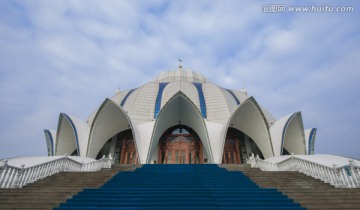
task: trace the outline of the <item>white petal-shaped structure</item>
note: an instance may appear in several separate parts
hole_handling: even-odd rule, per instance
[[[87,148],[88,144],[88,138],[90,130],[89,126],[82,120],[78,118],[71,116],[69,116],[75,127],[77,132],[77,136],[78,144],[80,151],[80,156],[85,157],[86,157]]]
[[[72,120],[67,114],[63,113],[62,112],[59,116],[58,126],[57,130],[55,155],[63,155],[67,154],[69,155],[74,154],[79,155],[80,153],[78,136],[76,127]]]
[[[310,129],[304,130],[306,143],[307,155],[313,155],[314,153],[315,142],[316,136],[317,128],[312,128]]]
[[[277,121],[271,126],[270,131],[272,138],[275,152],[275,156],[279,156],[284,154],[284,153],[288,154],[293,153],[297,155],[302,155],[306,154],[305,135],[304,135],[302,119],[301,112],[295,112],[297,113],[290,114],[282,118]]]
[[[57,134],[56,155],[70,154],[74,154],[75,149],[76,150],[76,154],[80,156],[86,157],[87,144],[87,140],[89,133],[89,128],[87,124],[83,121],[75,117],[68,115],[64,113],[61,113],[59,119]]]
[[[88,144],[87,157],[95,158],[100,150],[107,141],[115,135],[120,132],[128,129],[132,129],[132,125],[130,120],[123,108],[116,104],[110,99],[106,99],[100,107],[94,118],[90,131]]]
[[[232,115],[229,120],[228,127],[232,127],[242,131],[254,140],[254,141],[258,146],[262,152],[265,158],[274,156],[274,152],[273,148],[270,134],[267,122],[265,117],[261,109],[254,98],[250,97],[239,106]]]
[[[286,116],[281,118],[274,123],[270,128],[270,132],[272,140],[274,152],[274,156],[277,157],[282,155],[283,149],[283,137],[285,125],[286,123],[292,115],[292,114]]]
[[[47,145],[48,152],[48,156],[52,156],[55,155],[56,138],[56,130],[54,130],[44,129],[44,132]]]
[[[205,122],[201,116],[201,113],[191,101],[190,99],[186,97],[183,93],[179,92],[173,96],[163,108],[159,114],[157,119],[155,125],[150,146],[148,156],[147,162],[151,162],[151,159],[155,159],[155,155],[157,155],[157,151],[156,151],[159,140],[163,133],[169,128],[179,124],[184,125],[190,127],[198,134],[201,139],[203,145],[206,152],[206,158],[208,158],[209,162],[213,163],[213,159]]]
[[[287,122],[284,129],[285,135],[284,133],[283,144],[283,149],[287,149],[288,153],[293,153],[297,155],[304,155],[307,153],[306,150],[306,146],[305,139],[304,130],[301,112],[295,112],[290,118]]]
[[[312,154],[316,131],[306,131],[306,139],[304,133],[303,124],[300,111],[277,120],[264,107],[260,106],[253,97],[249,97],[247,89],[237,90],[223,88],[210,82],[202,75],[189,70],[184,71],[180,65],[179,69],[162,73],[153,80],[139,87],[127,90],[117,90],[114,96],[104,101],[99,108],[92,112],[85,121],[80,120],[62,113],[59,118],[58,128],[56,132],[45,130],[48,147],[48,155],[57,155],[70,154],[98,158],[111,153],[117,163],[123,164],[150,163],[243,163],[253,153],[265,158],[282,155],[287,152],[298,154]]]

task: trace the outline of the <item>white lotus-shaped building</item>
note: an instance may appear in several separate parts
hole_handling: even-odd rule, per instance
[[[49,156],[66,154],[94,158],[100,158],[104,155],[111,155],[119,164],[152,163],[164,164],[169,163],[243,163],[253,153],[263,158],[274,157],[292,153],[299,155],[313,154],[316,132],[315,128],[304,130],[301,113],[297,111],[277,120],[251,96],[247,96],[247,90],[232,90],[224,88],[210,82],[202,75],[189,70],[183,70],[180,65],[178,70],[164,72],[157,76],[154,80],[134,89],[119,91],[110,99],[106,99],[85,121],[61,112],[56,130],[45,130]]]

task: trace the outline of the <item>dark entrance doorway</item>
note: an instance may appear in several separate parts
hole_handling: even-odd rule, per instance
[[[234,128],[230,127],[227,132],[224,147],[222,160],[222,164],[241,164],[245,163],[247,158],[253,153],[255,154],[253,155],[259,155],[263,160],[263,156],[260,150],[254,141],[248,136],[242,132]]]
[[[200,139],[196,133],[190,127],[183,125],[178,125],[168,129],[162,136],[159,141],[158,148],[158,164],[191,164],[204,163],[204,157],[202,145]]]
[[[115,163],[126,164],[136,164],[140,161],[138,161],[138,156],[132,132],[130,129],[128,129],[117,134],[106,142],[102,148],[99,152],[97,156],[97,160],[101,158],[105,155],[106,156],[110,153],[110,149],[114,157],[114,161]]]

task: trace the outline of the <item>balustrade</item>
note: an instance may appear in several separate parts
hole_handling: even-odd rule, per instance
[[[68,171],[78,171],[89,172],[98,171],[103,168],[111,168],[113,161],[111,155],[109,155],[109,158],[103,157],[102,159],[88,163],[81,163],[77,162],[66,156],[65,157],[50,161],[37,165],[27,168],[24,164],[20,167],[8,166],[8,160],[3,160],[4,164],[0,171],[0,188],[21,188],[28,184],[52,175],[56,173]]]
[[[252,165],[250,166],[259,168],[264,171],[296,171],[321,180],[334,186],[338,188],[360,188],[360,166],[355,165],[354,160],[349,160],[349,164],[344,166],[338,167],[337,165],[333,165],[333,167],[330,167],[323,165],[291,155],[286,159],[275,163],[260,159],[258,156],[256,158],[252,153],[252,156],[247,159],[247,163]]]

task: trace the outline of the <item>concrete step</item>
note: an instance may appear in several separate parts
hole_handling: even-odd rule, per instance
[[[260,188],[242,173],[233,173],[219,168],[215,165],[147,165],[132,173],[120,173],[115,176],[108,182],[100,188],[95,190],[84,190],[65,203],[61,204],[59,209],[79,208],[84,209],[95,206],[103,209],[125,207],[129,209],[146,208],[159,209],[167,209],[174,206],[178,209],[190,209],[194,208],[209,209],[214,209],[218,208],[225,209],[231,208],[252,209],[278,209],[278,207],[289,207],[292,209],[303,209],[298,203],[294,203],[293,201],[274,189],[264,189]]]
[[[297,172],[269,172],[261,171],[256,168],[252,168],[248,165],[224,165],[223,167],[231,171],[241,171],[261,187],[268,188],[275,188],[277,189],[290,198],[299,203],[304,207],[310,209],[355,209],[360,210],[360,189],[338,189],[318,179],[313,178]]]
[[[51,209],[60,205],[60,203],[65,201],[85,188],[97,188],[103,184],[119,171],[133,171],[142,165],[129,165],[125,166],[115,165],[110,169],[102,170],[98,172],[68,172],[60,173],[31,184],[20,189],[0,189],[0,209]],[[241,171],[253,181],[260,186],[264,188],[276,188],[290,198],[299,203],[304,207],[310,209],[360,209],[360,189],[338,189],[317,179],[295,172],[265,172],[252,168],[248,165],[221,165],[219,166],[234,171]],[[223,183],[228,183],[224,178]],[[220,175],[218,179],[222,179]],[[118,181],[119,185],[122,182]]]
[[[51,209],[57,206],[61,203],[72,197],[72,196],[85,188],[96,188],[100,186],[120,171],[129,171],[133,170],[138,166],[120,166],[116,165],[111,169],[106,169],[96,172],[65,172],[59,173],[23,187],[19,189],[0,189],[0,209]]]

